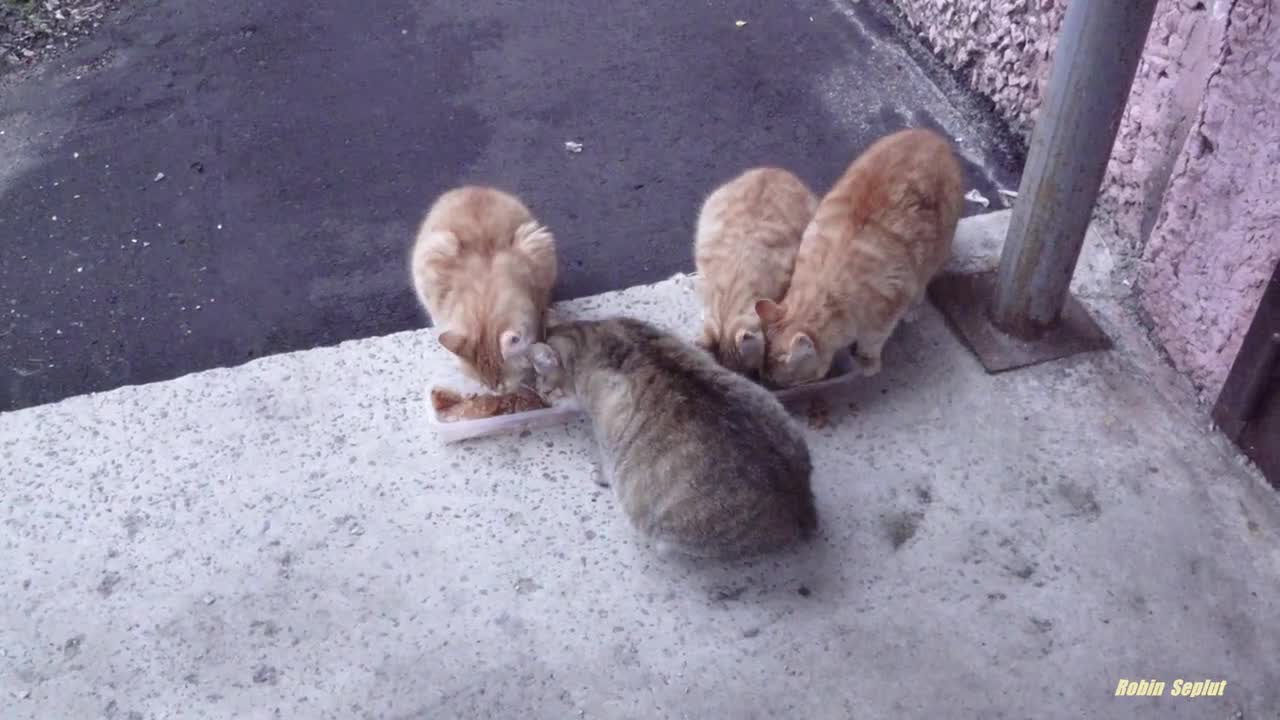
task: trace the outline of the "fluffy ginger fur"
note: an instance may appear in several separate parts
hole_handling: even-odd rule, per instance
[[[753,306],[758,299],[781,300],[787,289],[804,229],[813,216],[819,200],[799,178],[784,169],[764,167],[748,170],[709,194],[698,217],[694,251],[704,309],[704,328],[699,344],[712,353],[723,366],[746,375],[760,371],[764,362],[765,344],[761,323]]]
[[[436,200],[420,227],[411,258],[411,272],[417,294],[439,332],[439,342],[457,357],[464,372],[493,390],[512,390],[520,385],[528,370],[527,349],[541,338],[545,313],[558,270],[553,236],[516,197],[495,188],[467,186],[448,191]]]
[[[825,378],[837,351],[856,342],[856,360],[866,376],[880,371],[882,347],[902,318],[911,319],[924,299],[927,284],[946,262],[963,205],[964,184],[961,169],[948,140],[929,130],[911,129],[883,137],[857,158],[822,201],[805,231],[788,292],[779,304],[766,299],[756,303],[756,311],[766,327],[766,378],[783,387]]]

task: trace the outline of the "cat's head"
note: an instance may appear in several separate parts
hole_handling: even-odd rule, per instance
[[[562,398],[571,393],[571,379],[562,355],[563,350],[557,350],[557,344],[554,338],[550,338],[546,343],[536,343],[531,346],[527,354],[534,378],[534,390],[540,397],[549,402],[553,402]]]
[[[832,349],[822,347],[816,333],[789,317],[786,306],[766,299],[756,301],[755,309],[764,329],[765,348],[763,367],[763,375],[766,380],[780,387],[788,387],[816,381],[823,379],[829,371],[834,355]]]
[[[697,344],[709,352],[725,368],[744,375],[755,375],[762,371],[765,360],[765,341],[763,324],[754,311],[734,318],[723,327],[708,317],[704,325],[703,334]]]
[[[527,382],[530,373],[529,348],[538,340],[538,329],[535,323],[506,324],[500,328],[481,328],[471,332],[459,330],[446,330],[439,335],[439,342],[458,358],[463,373],[492,390],[503,392],[515,391]]]

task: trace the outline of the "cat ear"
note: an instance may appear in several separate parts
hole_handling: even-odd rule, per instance
[[[765,325],[770,325],[778,323],[782,318],[785,313],[785,306],[768,299],[758,299],[755,304],[755,310],[757,315]]]
[[[530,341],[529,337],[519,330],[510,329],[501,333],[500,338],[500,352],[504,360],[508,360],[525,355],[529,349]]]
[[[808,360],[816,357],[816,347],[811,337],[804,333],[797,333],[793,338],[789,347],[789,358],[791,362]]]
[[[457,355],[461,355],[467,339],[460,333],[453,331],[443,331],[438,338],[440,344],[453,354]]]
[[[560,360],[554,349],[545,343],[536,343],[529,348],[529,355],[536,373],[543,376],[552,375],[560,371]]]
[[[757,367],[763,362],[765,351],[764,339],[760,332],[743,329],[736,332],[735,341],[739,356],[752,365]]]

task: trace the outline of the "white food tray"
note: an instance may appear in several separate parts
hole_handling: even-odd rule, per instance
[[[517,433],[530,430],[566,424],[581,416],[581,409],[576,400],[570,399],[559,402],[548,408],[487,418],[449,422],[441,420],[430,399],[430,386],[425,394],[431,424],[440,440],[447,444],[475,438]],[[781,401],[788,404],[822,395],[837,387],[846,386],[856,375],[849,353],[839,353],[833,361],[832,372],[826,380],[774,391],[775,396]]]

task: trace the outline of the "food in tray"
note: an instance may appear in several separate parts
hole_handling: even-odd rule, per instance
[[[514,393],[498,394],[462,394],[455,391],[437,386],[431,389],[431,402],[440,420],[444,422],[451,422],[489,418],[547,408],[547,404],[531,391],[523,390]]]

